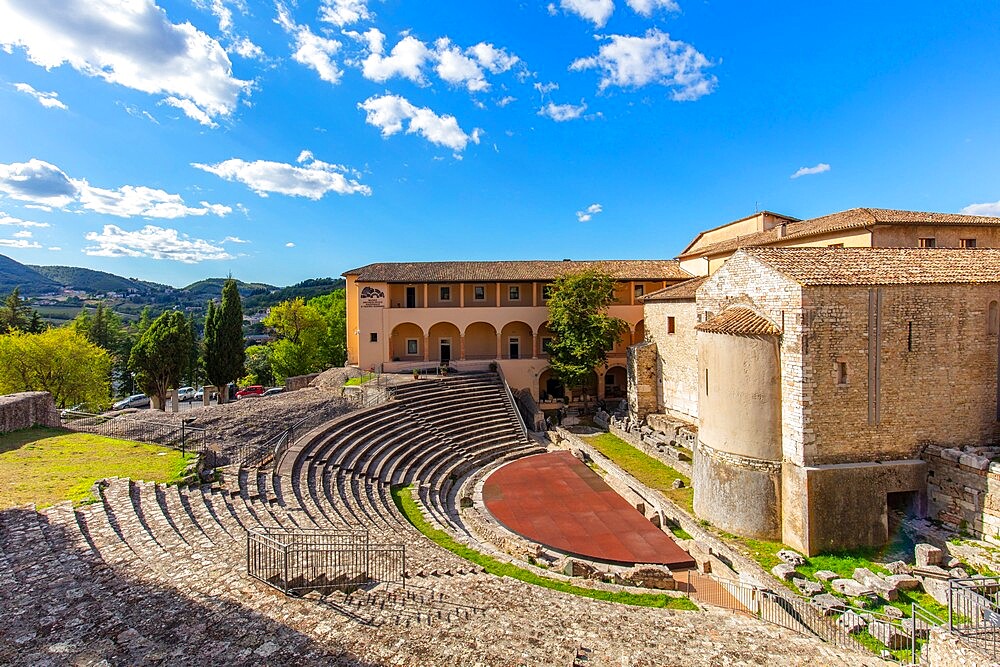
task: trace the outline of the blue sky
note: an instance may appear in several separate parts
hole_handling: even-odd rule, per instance
[[[700,230],[765,209],[804,218],[861,206],[1000,215],[1000,67],[1000,3],[804,3],[671,0],[577,0],[486,2],[171,0],[4,0],[0,8],[0,252],[25,263],[78,265],[179,285],[219,274],[280,284],[339,273],[368,262],[472,259],[673,257]]]

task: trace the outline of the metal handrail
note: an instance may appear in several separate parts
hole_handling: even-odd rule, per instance
[[[504,374],[501,366],[498,362],[496,365],[496,372],[504,389],[509,404],[514,411],[516,420],[520,431],[526,441],[530,441],[530,437],[528,434],[526,425]]]

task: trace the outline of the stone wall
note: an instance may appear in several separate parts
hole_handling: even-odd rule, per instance
[[[672,413],[697,424],[698,416],[698,367],[695,326],[697,322],[697,311],[694,299],[687,301],[646,302],[644,306],[644,322],[647,339],[656,344],[657,360],[656,378],[659,408],[653,412]],[[674,333],[669,333],[668,319],[674,318]]]
[[[958,636],[944,628],[935,627],[930,630],[929,640],[922,651],[921,664],[930,667],[995,667],[997,663],[963,642]]]
[[[649,425],[641,426],[629,420],[620,420],[611,415],[605,422],[609,432],[624,440],[646,454],[663,462],[688,477],[692,477],[692,454],[696,434],[688,430],[684,424],[675,421],[672,428],[668,428],[662,420],[656,420],[662,430],[658,430]],[[654,417],[662,417],[662,415],[648,415],[647,421]]]
[[[312,381],[320,375],[319,373],[313,373],[305,375],[286,378],[285,387],[285,391],[294,391],[308,387]]]
[[[989,301],[1000,299],[1000,289],[995,285],[897,285],[877,287],[810,287],[804,289],[806,354],[803,402],[810,407],[808,435],[800,465],[916,458],[927,443],[949,447],[976,446],[995,443],[1000,433],[997,417],[997,380],[998,336],[988,332],[987,313]],[[846,364],[846,382],[839,381],[837,364]]]
[[[927,487],[928,499],[928,513],[930,517],[996,544],[1000,544],[1000,463],[990,461],[1000,453],[1000,448],[971,448],[964,450],[928,446],[922,456],[928,467]]]
[[[59,413],[55,406],[52,396],[47,392],[25,392],[0,396],[0,434],[36,426],[58,427],[61,425]]]
[[[715,450],[700,443],[694,454],[692,485],[694,489],[694,510],[697,515],[728,532],[759,539],[781,539],[781,463],[753,459]]]
[[[629,410],[629,414],[634,420],[641,421],[649,414],[657,411],[657,377],[656,373],[657,355],[657,347],[655,343],[647,341],[627,348],[627,395]]]

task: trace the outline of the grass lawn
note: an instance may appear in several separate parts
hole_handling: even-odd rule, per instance
[[[610,592],[579,587],[554,579],[541,576],[533,572],[493,558],[472,549],[454,540],[449,534],[430,525],[423,516],[410,486],[391,488],[391,494],[396,506],[404,515],[420,532],[439,545],[463,558],[483,567],[486,571],[497,576],[505,576],[550,589],[590,598],[631,605],[674,609],[679,610],[697,610],[697,606],[685,597],[677,597],[660,594],[638,594],[623,592]]]
[[[359,386],[373,379],[377,376],[373,373],[364,373],[361,377],[350,378],[345,382],[344,386]]]
[[[0,510],[31,502],[42,508],[67,499],[78,504],[89,499],[91,486],[97,479],[116,476],[160,482],[173,482],[180,479],[193,454],[182,455],[179,451],[170,448],[108,438],[102,436],[50,428],[33,428],[0,435]]]
[[[693,491],[688,478],[671,467],[637,449],[620,438],[610,433],[604,433],[594,436],[580,436],[584,440],[638,480],[651,488],[661,491],[665,496],[693,515]],[[685,486],[680,489],[674,489],[671,485],[675,479],[681,479]]]

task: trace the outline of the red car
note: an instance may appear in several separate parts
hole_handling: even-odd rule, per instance
[[[253,385],[241,390],[236,393],[236,398],[240,399],[248,397],[253,397],[260,396],[264,393],[265,389],[262,385]]]

